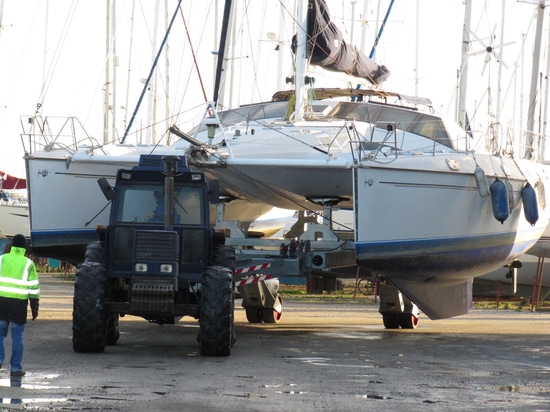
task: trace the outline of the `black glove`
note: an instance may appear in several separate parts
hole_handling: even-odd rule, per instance
[[[33,321],[37,318],[39,309],[39,299],[29,298],[31,310],[32,315],[32,319]]]

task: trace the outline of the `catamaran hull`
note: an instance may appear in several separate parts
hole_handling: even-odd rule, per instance
[[[220,189],[241,199],[260,201],[284,208],[319,209],[323,207],[311,199],[332,201],[340,207],[353,207],[355,211],[355,248],[357,264],[371,271],[382,275],[410,298],[433,320],[467,313],[471,309],[472,279],[501,267],[529,250],[542,235],[548,223],[546,188],[550,188],[548,167],[537,163],[483,154],[460,153],[416,154],[408,153],[377,161],[366,160],[352,166],[345,162],[274,160],[228,158],[222,166],[198,168],[212,178],[220,179]],[[488,186],[497,180],[512,184],[509,215],[502,223],[494,216],[492,196],[482,197],[483,189],[475,179],[476,165],[485,171]],[[533,226],[527,219],[522,190],[528,183],[536,189],[536,203],[528,208],[539,216]]]
[[[83,260],[86,244],[97,240],[97,226],[107,226],[109,221],[110,204],[103,195],[97,181],[104,176],[113,185],[117,170],[124,168],[130,168],[138,164],[140,154],[150,153],[152,148],[144,148],[125,155],[91,155],[81,152],[68,158],[63,151],[37,152],[26,156],[26,164],[30,212],[27,218],[27,234],[29,230],[29,218],[30,216],[30,232],[33,250],[37,254],[71,262],[77,264]],[[226,215],[230,219],[252,221],[270,209],[270,205],[233,201],[226,205]],[[184,155],[181,151],[164,149],[154,153]]]
[[[548,170],[540,164],[500,159],[497,172],[502,180],[506,180],[501,170],[508,170],[508,180],[513,186],[513,207],[505,221],[501,223],[493,215],[493,198],[482,198],[474,176],[475,164],[471,156],[434,156],[427,158],[413,158],[397,160],[390,165],[366,165],[354,169],[354,195],[356,218],[355,245],[357,264],[382,275],[412,300],[433,320],[467,313],[471,306],[471,290],[473,278],[499,268],[529,250],[542,235],[548,223],[546,190],[539,190],[536,207],[539,217],[533,226],[527,221],[521,192],[527,183],[526,176],[539,188],[549,187]],[[477,155],[476,160],[486,171],[491,170],[494,157]],[[496,176],[487,174],[489,184],[496,180]]]
[[[110,205],[103,195],[97,182],[100,177],[105,177],[113,184],[117,169],[134,165],[134,159],[112,161],[106,162],[92,156],[85,161],[72,161],[59,158],[55,152],[50,154],[38,154],[28,155],[26,159],[27,178],[30,213],[31,240],[34,251],[41,255],[77,263],[74,258],[76,255],[83,256],[86,244],[98,239],[96,226],[108,224]]]

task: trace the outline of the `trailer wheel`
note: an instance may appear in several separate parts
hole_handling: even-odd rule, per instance
[[[104,310],[105,283],[106,277],[106,268],[103,264],[90,262],[79,265],[77,269],[74,291],[73,306],[73,323],[72,327],[73,333],[73,349],[77,352],[104,352],[106,341],[106,332],[105,334],[106,320]]]
[[[266,323],[278,323],[282,316],[282,298],[278,294],[277,298],[277,302],[272,309],[268,308],[262,308],[262,320]]]
[[[205,356],[226,356],[230,355],[231,347],[234,341],[233,331],[234,317],[234,296],[233,277],[231,269],[227,267],[217,266],[210,266],[203,273],[201,293],[200,316],[199,322],[200,328],[199,342],[201,354]]]
[[[386,314],[382,314],[384,327],[387,329],[398,329],[400,324],[399,321],[399,315],[391,313],[384,313]]]
[[[262,309],[253,307],[251,308],[245,308],[246,316],[249,323],[261,323],[262,321]]]
[[[412,314],[401,314],[399,317],[399,325],[404,329],[416,329],[417,326],[419,321],[418,317]]]

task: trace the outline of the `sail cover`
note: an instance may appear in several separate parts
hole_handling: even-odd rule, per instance
[[[26,179],[22,178],[15,177],[8,174],[0,171],[0,189],[25,189],[26,187]]]
[[[327,70],[342,72],[359,78],[363,78],[374,84],[380,84],[388,78],[390,73],[385,66],[379,65],[355,47],[346,43],[343,39],[342,33],[331,20],[325,0],[309,0],[307,16],[308,36],[307,54],[311,64],[320,66]],[[293,37],[292,50],[296,51],[296,36]]]

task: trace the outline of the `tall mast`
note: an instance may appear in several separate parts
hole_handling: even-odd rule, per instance
[[[111,51],[110,58],[112,62],[112,88],[111,111],[111,131],[111,140],[113,141],[117,138],[116,127],[117,97],[117,66],[116,33],[116,0],[112,0],[111,11],[111,38],[112,46]]]
[[[526,129],[526,136],[525,159],[531,159],[533,155],[533,151],[535,119],[535,114],[537,103],[537,95],[539,80],[539,68],[541,44],[545,4],[545,0],[539,0],[537,7],[537,19],[532,69],[531,74],[531,80],[528,110],[528,115]]]
[[[170,61],[169,50],[169,43],[167,42],[165,49],[165,83],[166,87],[165,96],[165,130],[168,130],[171,124],[170,111],[170,69],[169,65]],[[165,0],[165,27],[168,27],[169,22],[168,5],[168,0]],[[171,134],[168,132],[166,145],[170,145],[170,138]]]
[[[149,87],[151,79],[155,72],[160,56],[160,55],[163,50],[166,43],[175,19],[180,9],[182,0],[178,0],[178,3],[173,15],[172,16],[168,27],[166,31],[165,35],[157,53],[152,66],[141,93],[136,106],[128,124],[125,130],[123,138],[121,139],[121,143],[124,143],[127,136],[132,126],[138,111],[140,107],[146,92]]]
[[[148,108],[146,126],[147,124],[146,143],[156,143],[156,106],[157,92],[156,69],[150,80],[151,82],[148,91]],[[156,0],[154,8],[154,26],[151,52],[152,52],[151,60],[153,61],[155,57],[157,43],[158,39],[159,19],[159,12],[160,4],[159,0]]]
[[[307,46],[307,10],[308,0],[299,0],[297,3],[297,20],[298,24],[297,31],[297,45],[295,57],[296,61],[295,66],[295,95],[296,99],[295,108],[295,121],[299,122],[304,119],[305,92],[304,88],[305,84],[304,78],[305,74],[306,50]]]
[[[0,0],[0,35],[1,37],[2,30],[3,12],[4,4],[4,0]]]
[[[109,108],[110,104],[110,100],[111,68],[111,46],[111,0],[106,0],[106,54],[105,79],[104,95],[103,122],[103,142],[104,144],[108,143],[109,139],[109,124],[110,112]]]
[[[228,28],[230,19],[232,4],[232,0],[225,0],[224,12],[222,22],[222,29],[220,35],[220,40],[218,50],[217,59],[217,63],[214,88],[213,101],[217,105],[219,98],[221,83],[221,78],[224,64],[224,60],[226,49],[226,44],[228,33]]]
[[[472,6],[472,0],[465,0],[465,13],[463,30],[462,49],[462,55],[461,68],[458,81],[459,87],[457,95],[457,101],[458,99],[457,107],[456,120],[459,125],[466,129],[466,101],[467,93],[468,71],[468,57],[470,46],[470,35],[471,31],[470,27]]]

